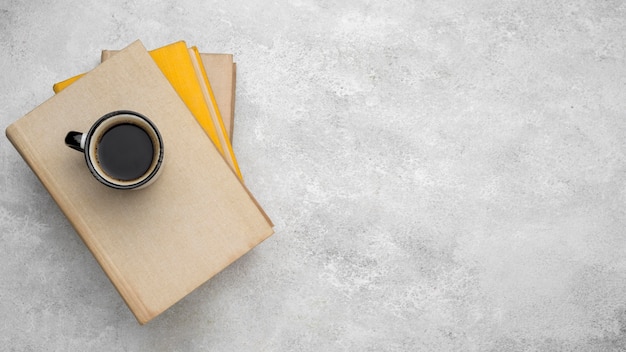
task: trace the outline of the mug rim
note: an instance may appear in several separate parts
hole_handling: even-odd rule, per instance
[[[164,149],[162,137],[155,124],[147,117],[137,112],[129,110],[117,110],[108,113],[101,117],[94,123],[86,134],[86,137],[84,147],[84,156],[89,170],[96,179],[105,185],[112,188],[124,190],[127,189],[136,189],[145,186],[151,182],[158,173],[161,167],[163,159]],[[96,168],[89,152],[93,134],[99,126],[107,120],[119,115],[132,115],[141,119],[147,123],[153,131],[156,136],[158,142],[159,150],[158,158],[155,166],[149,174],[143,174],[138,182],[126,184],[120,184],[112,182],[101,175]]]

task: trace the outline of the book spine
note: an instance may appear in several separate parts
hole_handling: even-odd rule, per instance
[[[237,67],[236,63],[233,63],[232,78],[232,90],[231,107],[229,132],[229,137],[231,142],[231,146],[232,146],[233,138],[234,124],[235,114],[235,109],[236,87],[236,75]]]
[[[241,181],[243,178],[233,151],[229,137],[225,127],[207,75],[198,50],[196,47],[191,47],[190,53],[194,67],[198,72],[197,77],[202,88],[204,88],[202,91],[207,106],[214,123],[219,129],[218,137],[224,151],[223,155],[228,163]]]

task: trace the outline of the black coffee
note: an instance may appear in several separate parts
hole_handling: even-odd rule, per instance
[[[133,124],[128,123],[124,123],[115,126],[106,131],[99,140],[97,147],[97,156],[100,166],[106,174],[113,178],[123,181],[129,181],[139,178],[147,172],[153,162],[154,149],[152,141],[148,133],[141,128]]]

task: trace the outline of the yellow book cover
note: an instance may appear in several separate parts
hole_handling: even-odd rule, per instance
[[[195,46],[189,49],[189,53],[195,70],[196,70],[196,77],[198,78],[207,107],[208,106],[212,120],[217,129],[217,134],[224,153],[223,154],[227,162],[232,166],[233,170],[239,178],[243,180],[237,161],[232,148],[230,140],[222,119],[213,90],[207,76],[206,71],[200,56],[199,50]]]
[[[202,89],[196,76],[195,70],[185,42],[181,41],[151,51],[150,55],[182,99],[213,142],[216,146],[219,152],[224,156],[224,151],[218,137],[217,129],[211,118],[209,109],[203,98]]]

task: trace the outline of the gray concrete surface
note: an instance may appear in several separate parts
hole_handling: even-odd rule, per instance
[[[52,95],[51,84],[97,65],[100,48],[122,48],[138,38],[150,49],[182,39],[206,52],[232,52],[239,66],[234,145],[247,184],[277,225],[275,235],[146,326],[139,326],[84,245],[34,175],[5,138],[0,143],[0,350],[13,351],[546,351],[625,351],[626,347],[626,4],[621,1],[318,1],[262,2],[232,1],[0,1],[0,127],[4,128]]]

